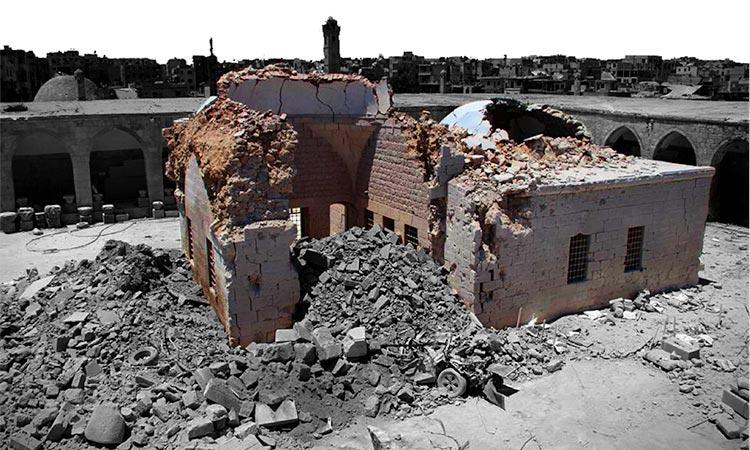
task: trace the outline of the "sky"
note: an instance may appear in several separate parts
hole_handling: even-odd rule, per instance
[[[0,44],[35,52],[40,57],[51,51],[77,50],[109,57],[148,57],[163,63],[173,57],[189,59],[195,54],[208,55],[208,39],[213,36],[215,53],[220,60],[231,60],[278,57],[322,60],[322,25],[330,15],[337,19],[340,26],[341,55],[345,57],[392,56],[408,51],[427,57],[464,56],[479,58],[563,54],[581,57],[620,58],[627,54],[653,54],[665,57],[693,56],[703,59],[731,59],[748,63],[750,59],[748,28],[750,0],[679,1],[647,0],[608,1],[604,0],[437,1],[348,0],[190,1],[130,0],[124,2],[27,0],[3,2]]]

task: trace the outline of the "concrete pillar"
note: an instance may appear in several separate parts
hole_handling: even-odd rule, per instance
[[[148,194],[150,202],[164,200],[164,191],[163,172],[161,148],[154,148],[144,149],[144,160]]]
[[[93,206],[90,170],[90,154],[87,152],[83,154],[72,154],[71,157],[74,179],[76,201],[77,207],[86,206]]]
[[[4,152],[0,158],[0,211],[4,212],[9,211],[15,211],[15,202],[14,183],[12,167],[12,156]]]

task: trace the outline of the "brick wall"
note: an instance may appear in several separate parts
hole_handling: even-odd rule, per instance
[[[374,213],[375,223],[382,225],[383,216],[394,219],[396,233],[403,237],[405,224],[417,228],[420,246],[430,249],[429,232],[430,190],[424,179],[424,171],[421,161],[407,157],[407,142],[398,122],[389,118],[377,131],[366,148],[359,166],[357,181],[358,209],[362,211],[360,220],[364,221],[364,210],[368,209]]]
[[[446,261],[454,266],[450,279],[460,296],[473,310],[485,325],[499,327],[515,325],[520,311],[520,319],[523,324],[535,317],[539,320],[551,320],[565,314],[608,306],[608,300],[620,297],[632,298],[641,290],[661,291],[697,283],[711,176],[711,169],[700,169],[679,179],[655,177],[645,182],[553,188],[514,198],[508,208],[526,217],[515,233],[500,225],[495,225],[495,237],[487,248],[482,246],[482,231],[471,210],[465,211],[465,193],[457,182],[449,184]],[[587,277],[585,281],[569,284],[567,278],[570,238],[579,233],[590,235]],[[624,262],[628,227],[644,226],[642,270],[625,272]]]

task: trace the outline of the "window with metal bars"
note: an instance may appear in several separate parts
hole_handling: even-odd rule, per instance
[[[216,283],[215,262],[213,247],[211,242],[209,238],[206,238],[206,258],[208,277],[209,286],[214,287]]]
[[[588,259],[590,235],[579,234],[570,238],[568,273],[568,284],[585,281],[587,279]]]
[[[632,227],[628,229],[626,248],[626,254],[624,262],[624,271],[629,272],[642,270],[642,258],[644,234],[644,229],[643,225],[638,227]]]
[[[372,228],[374,225],[374,213],[368,209],[365,209],[365,222],[366,228]]]
[[[417,248],[419,244],[418,235],[418,229],[409,225],[404,225],[404,231],[405,241],[407,244],[411,244]]]
[[[290,221],[296,225],[297,229],[297,239],[301,239],[302,237],[306,235],[304,227],[304,221],[303,208],[290,208],[289,213]]]
[[[382,219],[383,221],[383,228],[395,232],[395,223],[394,219],[385,216],[384,215]]]
[[[192,223],[189,217],[186,217],[186,231],[188,243],[187,249],[188,251],[188,259],[192,260],[194,253],[194,245],[193,234]]]

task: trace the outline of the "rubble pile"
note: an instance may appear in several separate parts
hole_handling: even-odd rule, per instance
[[[166,175],[176,181],[184,191],[185,173],[191,157],[195,157],[207,189],[213,215],[224,232],[259,220],[285,219],[289,215],[283,198],[291,192],[292,179],[296,172],[293,153],[297,142],[296,132],[286,121],[286,115],[276,115],[269,111],[261,112],[250,109],[240,103],[220,97],[190,118],[176,121],[173,126],[164,130],[164,135],[170,150],[169,160],[166,166]]]
[[[341,427],[357,416],[429,414],[437,405],[461,400],[435,386],[440,367],[454,367],[469,379],[469,393],[479,395],[490,363],[506,363],[515,368],[508,378],[560,369],[562,361],[552,362],[553,348],[525,332],[484,331],[448,289],[444,272],[425,254],[397,243],[397,235],[375,228],[366,232],[358,228],[321,241],[302,241],[296,249],[307,288],[308,315],[291,329],[277,331],[275,344],[252,344],[245,349],[228,347],[224,331],[191,279],[190,266],[181,255],[109,240],[97,259],[70,263],[41,279],[37,273],[2,287],[0,335],[0,438],[18,448],[75,448],[121,444],[134,447],[173,448],[201,445],[296,447]]]

